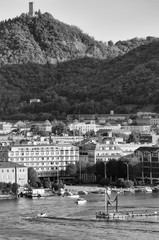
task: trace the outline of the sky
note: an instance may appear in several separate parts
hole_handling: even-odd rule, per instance
[[[83,32],[88,34],[96,39],[96,40],[106,42],[112,40],[114,43],[120,40],[127,40],[135,37],[139,37],[145,38],[149,36],[159,37],[159,0],[31,0],[30,1],[34,1],[34,10],[37,11],[40,9],[42,13],[49,12],[54,18],[59,20],[67,24],[76,26],[80,28]],[[29,4],[29,0],[5,0],[0,0],[0,21],[13,18],[22,14],[20,13],[27,13],[29,8]]]

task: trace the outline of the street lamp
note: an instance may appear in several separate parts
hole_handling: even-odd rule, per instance
[[[127,167],[127,180],[129,180],[129,163],[122,163],[125,164]]]
[[[56,168],[57,172],[57,184],[59,184],[59,163]]]
[[[81,164],[81,160],[80,158],[79,163],[80,167],[79,165],[80,169],[80,181],[81,179],[81,172],[82,168]]]
[[[106,167],[106,161],[104,161],[104,172],[105,180],[107,178]]]

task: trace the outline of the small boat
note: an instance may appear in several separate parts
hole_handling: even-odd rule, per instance
[[[78,204],[83,204],[87,202],[87,200],[83,198],[78,198],[75,203]]]
[[[150,187],[145,187],[144,191],[147,193],[152,193],[152,188]]]
[[[45,213],[41,213],[37,215],[38,218],[42,218],[47,217],[47,214]]]
[[[158,194],[159,190],[159,186],[155,186],[157,187],[152,188],[152,192],[155,193],[157,192]]]
[[[71,192],[68,192],[65,196],[72,198],[79,198],[79,194],[75,194]]]

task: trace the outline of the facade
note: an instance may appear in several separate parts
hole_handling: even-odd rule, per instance
[[[93,143],[89,143],[89,142],[85,144],[81,144],[79,147],[79,160],[84,162],[88,162],[94,164],[95,162],[95,152],[96,144]]]
[[[0,134],[7,134],[11,132],[12,128],[12,124],[7,122],[0,122]]]
[[[108,161],[112,159],[119,159],[123,154],[122,149],[121,151],[120,145],[116,145],[109,143],[111,144],[97,144],[95,150],[95,160],[94,164],[95,163],[99,161],[107,162]]]
[[[141,177],[143,182],[146,180],[144,179],[149,179],[151,184],[153,183],[153,180],[158,179],[159,181],[159,147],[141,147],[135,150],[135,154],[139,159],[141,161],[142,175]]]
[[[149,117],[145,118],[147,117],[143,117],[139,118],[135,118],[137,119],[135,120],[138,126],[139,125],[152,125],[150,124],[151,118],[150,117],[148,118]]]
[[[28,183],[28,170],[26,166],[20,165],[16,163],[8,162],[0,162],[0,182],[12,183],[16,183],[21,186],[23,186]]]
[[[144,126],[146,125],[139,125],[141,126],[135,125],[127,125],[129,126],[125,126],[121,127],[126,131],[135,132],[144,132],[149,133],[150,131],[151,126],[150,125]]]
[[[49,145],[45,144],[41,145],[13,145],[9,151],[8,154],[8,161],[15,162],[23,165],[29,167],[33,167],[36,171],[38,175],[38,177],[52,177],[56,174],[61,170],[66,170],[66,168],[67,164],[74,163],[78,161],[79,161],[79,151],[78,147],[71,145],[67,144]]]
[[[114,125],[98,125],[93,122],[88,123],[82,122],[77,122],[79,123],[70,124],[69,126],[70,130],[74,131],[78,130],[80,133],[85,134],[87,132],[94,131],[95,133],[100,130],[117,130],[121,129],[121,125],[120,124]]]
[[[81,122],[77,122],[79,123],[74,123],[69,125],[70,130],[72,131],[76,131],[76,130],[80,132],[82,134],[86,134],[84,133],[92,131],[96,132],[96,124],[94,123],[89,123]]]
[[[71,144],[75,143],[80,142],[83,140],[83,136],[51,136],[51,138],[53,142],[53,143],[57,144],[60,143]]]
[[[151,118],[150,121],[150,125],[159,125],[159,118],[157,117],[155,118]]]

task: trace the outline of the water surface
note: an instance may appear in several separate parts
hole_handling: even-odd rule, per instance
[[[75,204],[75,199],[64,197],[53,197],[42,199],[30,199],[22,198],[18,200],[14,200],[0,201],[0,240],[6,240],[10,239],[17,240],[72,240],[100,240],[104,239],[115,240],[128,240],[126,239],[141,240],[159,240],[159,216],[153,217],[137,218],[129,220],[113,221],[104,221],[96,220],[95,215],[95,211],[104,210],[104,195],[100,194],[90,194],[85,196],[84,197],[88,200],[86,204],[80,206]],[[147,211],[159,211],[159,193],[139,193],[137,194],[129,194],[119,195],[119,209],[125,211],[129,210],[132,211],[138,210]],[[41,211],[45,212],[53,218],[47,219],[43,218],[39,219],[35,217]],[[112,195],[113,200],[116,195]]]

